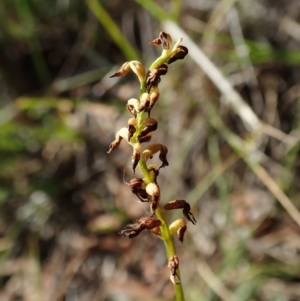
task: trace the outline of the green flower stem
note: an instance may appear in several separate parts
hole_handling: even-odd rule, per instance
[[[141,124],[143,120],[144,115],[144,111],[142,111],[137,114],[137,130],[135,134],[134,133],[134,137],[138,137],[136,136],[139,135],[142,129],[141,126]],[[146,80],[145,80],[141,83],[140,90],[140,98],[142,97],[143,93],[147,92],[146,91]]]
[[[171,257],[176,255],[175,247],[172,235],[171,235],[169,230],[169,226],[165,217],[164,210],[159,203],[155,212],[157,218],[161,221],[162,225],[160,226],[161,232],[161,237],[164,242],[165,247],[168,261]],[[142,173],[143,173],[144,179],[147,184],[154,182],[147,167],[146,160],[140,159],[138,165]],[[175,284],[174,286],[176,301],[185,301],[183,289],[181,282],[179,284]],[[137,130],[135,136],[141,132],[142,128],[141,124],[143,120],[144,115],[144,111],[142,111],[137,114]],[[149,70],[151,70],[162,63],[168,58],[164,57],[164,58],[153,63]],[[140,96],[146,91],[145,87],[147,86],[143,83],[140,90]],[[177,272],[178,277],[180,280],[180,272],[178,267]]]
[[[160,226],[161,232],[161,237],[164,242],[165,247],[168,260],[173,256],[176,255],[176,252],[174,244],[173,238],[169,231],[169,227],[167,221],[165,217],[164,211],[160,205],[159,204],[155,212],[158,219],[161,221],[162,225]],[[138,165],[140,169],[143,174],[146,183],[148,183],[152,182],[152,180],[148,169],[145,161],[144,160],[140,160],[138,164]],[[175,294],[176,298],[176,301],[184,301],[185,299],[182,285],[180,283],[174,285]],[[177,271],[177,275],[180,280],[180,272],[178,267]]]
[[[141,124],[144,118],[143,119],[144,115],[144,111],[143,111],[137,114],[137,127],[136,134],[133,136],[137,137],[137,135],[139,135],[142,129]]]
[[[148,169],[145,161],[144,160],[140,160],[138,164],[138,165],[140,169],[143,174],[145,181],[147,184],[152,182],[152,180]]]
[[[167,61],[172,56],[172,52],[171,52],[168,54],[160,57],[155,61],[153,62],[149,69],[150,71],[155,69],[159,66]]]
[[[165,247],[168,259],[169,260],[172,256],[176,255],[176,253],[173,238],[170,233],[169,230],[168,224],[165,217],[164,212],[160,205],[159,205],[156,210],[156,215],[158,219],[162,222],[162,225],[160,226],[162,238],[164,242]],[[181,282],[179,284],[175,284],[174,287],[176,299],[178,301],[185,301],[183,289]],[[177,275],[180,280],[180,275],[179,266],[177,270]]]

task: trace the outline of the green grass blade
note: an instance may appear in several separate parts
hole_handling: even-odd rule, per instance
[[[167,14],[160,6],[153,1],[151,0],[135,0],[135,2],[142,6],[144,9],[154,16],[157,20],[162,21],[166,20],[171,18],[171,15]]]
[[[96,0],[87,0],[87,4],[89,8],[94,14],[96,17],[106,30],[114,41],[118,46],[123,53],[127,60],[135,60],[139,58],[139,55],[126,39],[114,21],[107,12],[101,4]]]
[[[26,41],[37,73],[42,83],[45,84],[49,81],[51,77],[44,58],[40,44],[38,38],[35,33],[35,29],[34,19],[28,3],[26,0],[19,0],[16,4],[16,9],[19,16],[24,25],[24,30],[29,31],[25,36]]]

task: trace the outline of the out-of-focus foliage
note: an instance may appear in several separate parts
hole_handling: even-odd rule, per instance
[[[127,184],[133,176],[127,165],[131,149],[124,143],[108,157],[106,152],[115,132],[126,124],[129,114],[124,110],[126,100],[138,96],[138,83],[133,76],[118,80],[108,78],[135,52],[147,66],[156,58],[156,51],[149,43],[162,29],[162,20],[169,18],[178,24],[215,64],[265,126],[262,133],[252,133],[244,126],[243,121],[225,102],[217,89],[190,57],[170,69],[161,86],[162,95],[154,110],[161,127],[154,138],[167,144],[169,166],[161,171],[160,185],[164,203],[178,196],[192,203],[198,224],[187,233],[185,244],[177,246],[181,261],[181,272],[187,300],[264,300],[300,300],[299,283],[299,225],[297,221],[299,202],[299,188],[300,4],[298,0],[278,1],[263,0],[217,1],[165,1],[25,0],[1,0],[0,8],[0,301],[109,300],[172,300],[172,288],[169,282],[163,246],[148,232],[135,241],[119,237],[117,233],[127,222],[148,213],[132,194]],[[281,192],[294,207],[288,213],[277,200],[282,198]],[[253,167],[245,157],[245,153],[259,165]],[[233,146],[237,135],[241,140],[240,149]]]

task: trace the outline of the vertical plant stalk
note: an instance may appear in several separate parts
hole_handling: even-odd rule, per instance
[[[130,99],[127,103],[127,108],[134,117],[128,120],[128,127],[120,129],[116,134],[116,138],[111,144],[107,153],[109,153],[120,144],[124,138],[133,148],[132,161],[132,167],[134,174],[137,166],[143,175],[143,178],[133,178],[130,182],[132,193],[136,195],[140,201],[149,203],[150,209],[152,214],[146,217],[142,217],[122,230],[119,234],[132,238],[137,236],[144,230],[148,230],[159,236],[164,241],[168,262],[168,267],[170,271],[170,279],[174,286],[175,295],[177,301],[184,301],[184,293],[180,278],[179,266],[179,262],[174,245],[173,234],[177,234],[178,239],[183,242],[184,235],[187,227],[185,219],[180,219],[176,220],[169,225],[166,218],[166,211],[176,209],[182,209],[183,214],[191,223],[196,224],[196,220],[190,210],[190,205],[184,200],[174,200],[162,205],[160,198],[160,188],[157,182],[157,178],[161,168],[169,165],[167,158],[167,147],[159,143],[150,144],[143,151],[142,143],[151,141],[152,134],[157,128],[158,121],[149,116],[152,109],[159,97],[159,91],[158,86],[162,76],[166,74],[168,70],[168,65],[179,59],[183,59],[189,51],[185,46],[180,45],[182,39],[179,39],[171,50],[172,42],[171,36],[161,31],[158,38],[150,43],[155,46],[162,45],[163,50],[161,56],[155,60],[147,72],[142,64],[137,61],[126,62],[122,66],[112,77],[125,75],[131,70],[136,74],[140,82],[140,92],[139,99]],[[162,163],[160,167],[146,163],[155,153],[159,153],[159,158]]]
[[[157,217],[161,222],[160,231],[161,229],[161,237],[164,243],[168,261],[174,256],[176,256],[176,251],[173,238],[171,234],[170,233],[168,224],[165,215],[163,208],[162,208],[160,204],[156,209],[155,213]],[[177,301],[185,301],[183,288],[181,282],[174,284],[174,286],[175,296]],[[140,169],[143,174],[144,178],[149,179],[150,181],[150,176],[148,170],[144,164],[144,162],[140,161],[139,164]],[[179,266],[177,270],[177,275],[180,280],[180,273]]]

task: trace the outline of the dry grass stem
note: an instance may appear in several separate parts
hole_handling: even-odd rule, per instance
[[[210,79],[224,96],[224,101],[237,113],[244,123],[247,129],[251,131],[261,131],[262,126],[260,121],[256,115],[246,102],[242,98],[233,87],[231,84],[221,72],[214,64],[201,50],[190,38],[182,29],[173,22],[169,21],[165,21],[163,24],[163,28],[167,31],[171,33],[171,35],[177,38],[181,37],[185,40],[186,44],[189,49],[190,56],[195,62],[203,71]]]
[[[199,274],[207,284],[222,300],[227,301],[239,301],[239,299],[228,289],[226,287],[220,280],[213,272],[207,263],[202,260],[197,264],[197,270]]]

